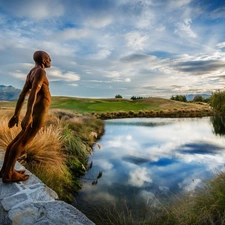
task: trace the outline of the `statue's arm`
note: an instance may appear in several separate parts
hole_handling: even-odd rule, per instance
[[[29,86],[28,77],[21,92],[18,99],[15,110],[14,116],[15,116],[19,117],[21,109],[22,109],[23,104],[25,100],[25,98],[29,93],[30,88]]]
[[[23,88],[19,96],[16,106],[15,111],[13,117],[9,120],[8,125],[9,128],[11,128],[16,124],[17,127],[18,125],[20,112],[22,108],[25,98],[29,92],[30,87],[29,86],[28,78],[27,78]]]

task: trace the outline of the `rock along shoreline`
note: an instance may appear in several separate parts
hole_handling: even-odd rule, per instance
[[[17,162],[16,165],[16,169],[20,170],[25,169],[27,174],[31,175],[28,180],[21,182],[7,184],[3,184],[0,178],[0,224],[3,225],[71,225],[93,225],[95,224],[91,221],[82,213],[77,209],[71,205],[62,201],[58,200],[58,196],[57,193],[45,185],[42,181],[29,171],[27,170]],[[4,150],[0,149],[0,166],[2,166],[5,152]]]

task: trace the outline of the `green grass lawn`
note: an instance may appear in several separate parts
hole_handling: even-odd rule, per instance
[[[63,97],[59,97],[53,96],[52,99],[51,108],[69,109],[81,113],[85,112],[90,113],[94,112],[98,113],[107,112],[114,112],[123,111],[128,112],[128,111],[151,110],[160,110],[179,109],[183,108],[187,109],[202,108],[206,106],[192,103],[187,103],[170,100],[159,98],[151,98],[135,100],[125,99],[115,99],[117,98],[109,99],[97,99],[83,98]]]

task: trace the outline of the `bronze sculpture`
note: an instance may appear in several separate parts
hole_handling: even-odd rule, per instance
[[[20,112],[21,110],[26,96],[29,95],[26,114],[21,123],[22,130],[7,147],[6,151],[3,165],[0,172],[0,177],[2,177],[3,183],[22,181],[27,180],[29,177],[24,170],[20,171],[15,170],[14,168],[16,161],[20,155],[26,145],[32,141],[35,136],[44,124],[47,113],[50,105],[51,97],[49,89],[49,83],[46,74],[45,68],[51,68],[51,58],[46,52],[42,51],[36,51],[33,56],[35,64],[34,68],[28,73],[27,78],[16,105],[15,111],[13,116],[8,123],[8,127],[11,128],[15,125],[19,126],[18,125]]]

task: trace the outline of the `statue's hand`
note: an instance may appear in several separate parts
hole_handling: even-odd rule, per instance
[[[32,126],[32,116],[30,115],[26,115],[22,121],[21,124],[23,130],[25,130],[31,123],[31,128]]]
[[[8,125],[8,127],[11,128],[16,124],[17,128],[18,127],[18,123],[19,121],[18,116],[14,116],[9,120]]]

